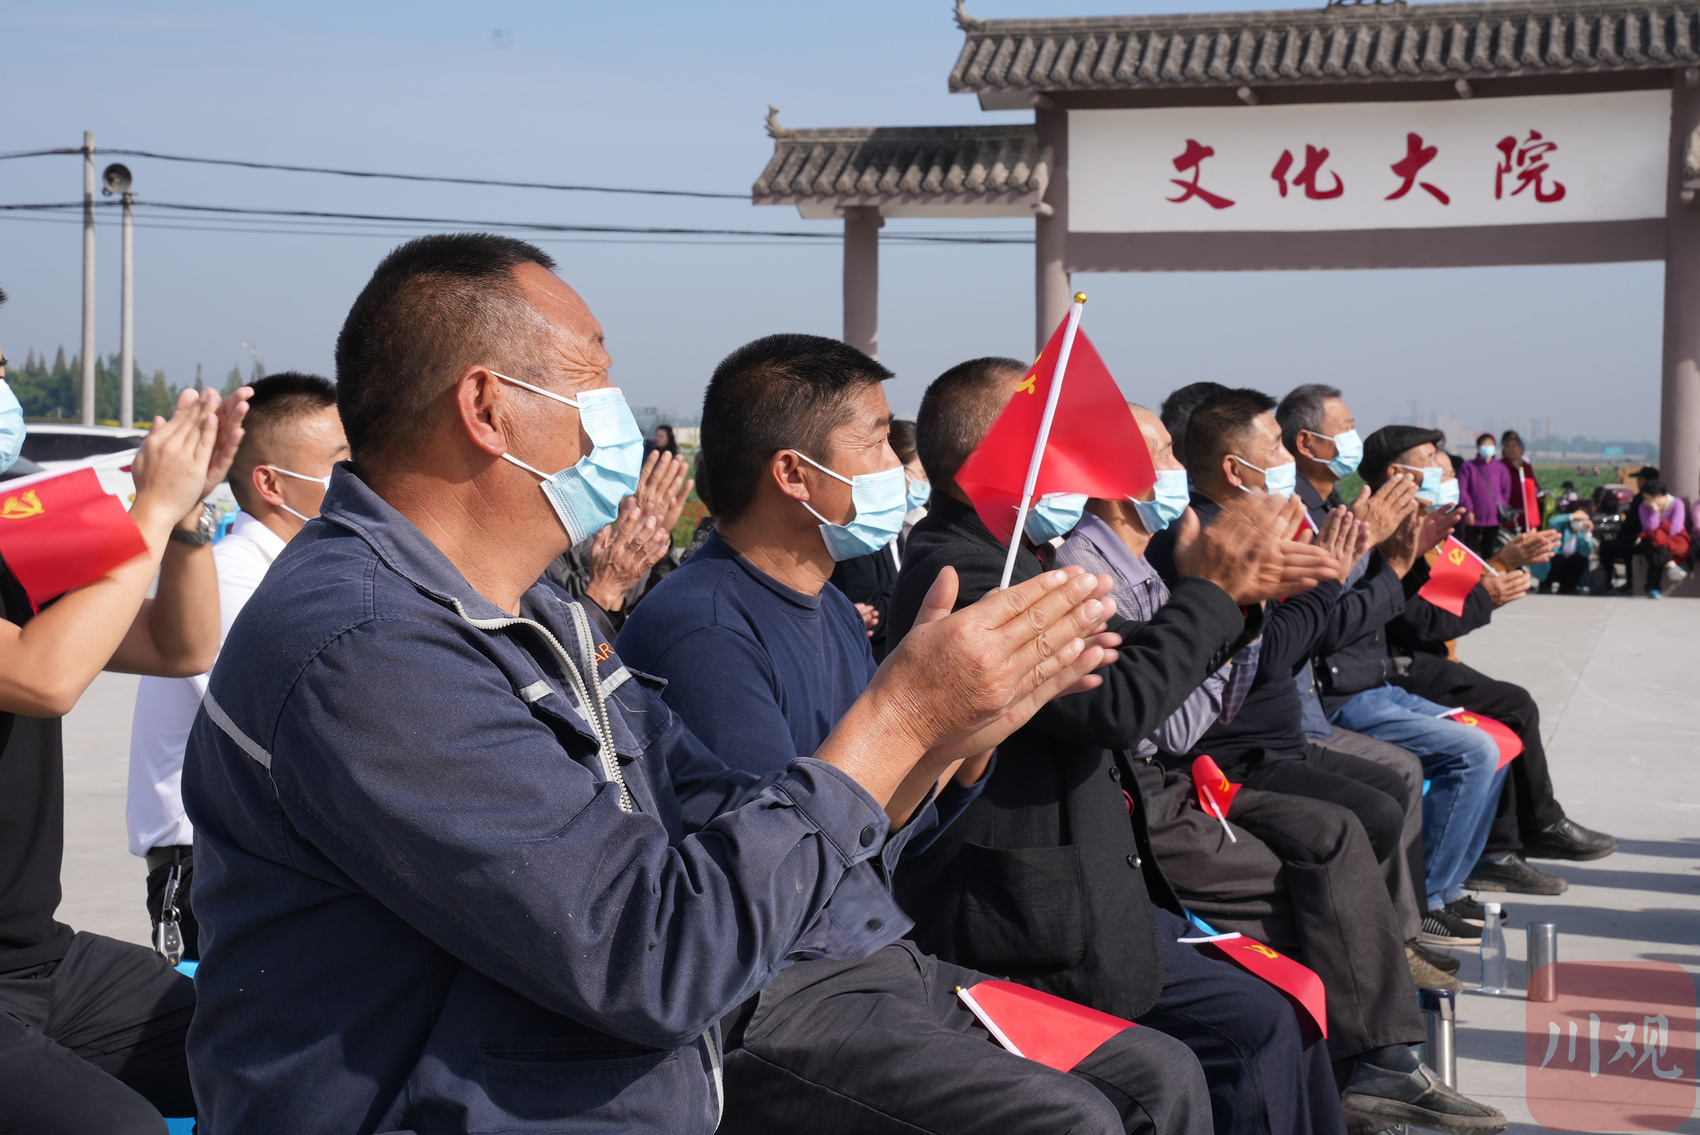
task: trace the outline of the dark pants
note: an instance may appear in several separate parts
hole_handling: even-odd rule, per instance
[[[1546,592],[1555,589],[1560,595],[1572,595],[1578,593],[1579,586],[1584,584],[1590,558],[1577,552],[1569,555],[1554,555],[1546,580],[1540,584],[1539,590]]]
[[[174,903],[178,911],[179,927],[184,949],[182,960],[198,961],[198,925],[192,909],[190,897],[193,868],[192,848],[153,849],[149,856],[150,868],[146,881],[147,893],[146,906],[152,927],[157,931],[162,915],[164,894],[174,866],[179,867],[179,883],[174,896]],[[170,852],[174,858],[155,867],[150,865]]]
[[[1632,589],[1633,579],[1631,560],[1636,544],[1635,537],[1625,538],[1621,536],[1613,539],[1602,541],[1599,546],[1599,555],[1601,574],[1597,590],[1603,593],[1613,590],[1615,577],[1615,565],[1620,563],[1624,566],[1626,579],[1625,591]]]
[[[1187,907],[1220,931],[1239,931],[1294,957],[1319,974],[1328,993],[1329,1049],[1339,1060],[1387,1045],[1418,1043],[1425,1035],[1405,955],[1401,920],[1392,907],[1383,872],[1356,817],[1345,807],[1306,797],[1241,788],[1227,814],[1236,841],[1193,803],[1190,778],[1141,762],[1134,766],[1144,800],[1151,843],[1162,869]]]
[[[986,977],[921,953],[912,943],[903,940],[859,961],[817,960],[793,965],[762,990],[753,1010],[728,1028],[724,1075],[726,1106],[720,1130],[731,1135],[767,1135],[779,1131],[808,1131],[815,1135],[914,1135],[919,1131],[951,1135],[1022,1135],[1061,1132],[1104,1135],[1126,1132],[1201,1135],[1211,1130],[1211,1101],[1200,1065],[1186,1046],[1154,1028],[1129,1028],[1104,1043],[1067,1075],[1005,1051],[991,1039],[954,993],[957,986],[972,986]]]
[[[1312,739],[1307,742],[1307,756],[1348,755],[1373,763],[1398,778],[1403,786],[1405,815],[1400,841],[1402,854],[1382,863],[1396,914],[1401,918],[1401,937],[1408,942],[1419,935],[1421,915],[1426,908],[1426,880],[1424,864],[1422,789],[1425,773],[1420,759],[1407,749],[1372,737],[1330,725],[1331,735],[1323,739]]]
[[[196,1114],[185,1059],[185,1036],[195,1007],[195,986],[150,949],[87,933],[76,933],[63,960],[0,974],[0,1135],[165,1135],[163,1116],[184,1117]]]
[[[1508,775],[1483,854],[1521,851],[1525,839],[1564,820],[1566,814],[1556,798],[1540,733],[1539,710],[1531,695],[1522,686],[1489,678],[1466,665],[1435,655],[1418,655],[1408,674],[1397,682],[1412,693],[1447,706],[1456,706],[1497,719],[1517,734],[1525,749],[1507,768]]]
[[[1649,592],[1662,589],[1664,585],[1662,577],[1664,568],[1673,561],[1673,555],[1669,549],[1653,543],[1649,540],[1642,540],[1634,547],[1634,554],[1645,562],[1644,589]],[[1631,589],[1634,581],[1631,576]]]
[[[1496,522],[1492,525],[1472,525],[1461,528],[1461,538],[1468,548],[1485,559],[1491,559],[1498,549],[1499,528]]]
[[[1286,793],[1338,804],[1354,813],[1362,824],[1378,863],[1385,864],[1404,858],[1406,816],[1412,805],[1406,781],[1388,768],[1342,750],[1313,744],[1301,758],[1264,759],[1246,770],[1242,783],[1247,787],[1265,791]]]

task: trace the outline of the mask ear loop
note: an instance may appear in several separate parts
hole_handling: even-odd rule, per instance
[[[501,457],[537,477],[542,481],[550,480],[549,475],[545,474],[514,456],[510,453],[504,452]]]
[[[498,372],[491,369],[490,373],[499,379],[570,406],[576,409],[581,409],[580,403],[573,399]]]

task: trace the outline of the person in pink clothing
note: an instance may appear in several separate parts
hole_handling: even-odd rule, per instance
[[[1664,481],[1655,478],[1643,484],[1643,497],[1638,512],[1641,525],[1641,533],[1634,552],[1646,562],[1645,588],[1649,598],[1660,598],[1662,577],[1668,576],[1673,584],[1686,578],[1687,572],[1683,566],[1689,559],[1690,545],[1685,504],[1681,499],[1669,493]]]

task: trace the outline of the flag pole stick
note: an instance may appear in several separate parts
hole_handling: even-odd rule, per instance
[[[1009,586],[1041,464],[1070,356],[1087,296],[1084,292],[1077,292],[1070,307],[1065,332],[1054,368],[1040,427],[1025,479],[1023,492],[999,588],[1004,589]]]

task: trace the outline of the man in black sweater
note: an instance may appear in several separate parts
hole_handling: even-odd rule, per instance
[[[918,918],[915,936],[923,948],[955,962],[998,973],[1136,1020],[1180,1010],[1212,1009],[1217,1034],[1237,1048],[1234,1017],[1204,1002],[1170,1006],[1164,966],[1182,964],[1172,941],[1183,933],[1178,900],[1157,866],[1128,759],[1137,742],[1154,731],[1201,682],[1261,629],[1263,600],[1300,591],[1338,575],[1339,563],[1323,551],[1281,539],[1287,530],[1277,501],[1247,499],[1201,534],[1195,517],[1183,520],[1170,601],[1147,623],[1111,621],[1126,643],[1096,690],[1057,700],[999,747],[999,768],[981,797],[898,877],[898,897]],[[893,635],[912,625],[928,586],[944,566],[954,567],[961,581],[959,602],[997,588],[1006,553],[975,513],[953,478],[1023,378],[1022,364],[987,358],[953,368],[930,387],[918,419],[920,454],[935,492],[932,512],[915,528],[892,602]],[[1355,1077],[1347,1099],[1366,1115],[1459,1131],[1500,1130],[1504,1118],[1451,1092],[1403,1050]],[[1395,934],[1388,929],[1384,963],[1400,981],[1410,1020],[1350,1056],[1412,1043],[1422,1034]],[[1200,1054],[1214,1093],[1232,1090],[1231,1069]],[[1044,566],[1031,549],[1020,549],[1014,578],[1033,578]],[[1357,840],[1359,862],[1369,859],[1361,828],[1342,827],[1342,840]],[[1310,1087],[1315,1112],[1325,1088],[1313,1071]],[[1371,862],[1368,888],[1388,903]],[[1152,895],[1169,910],[1153,910]]]

